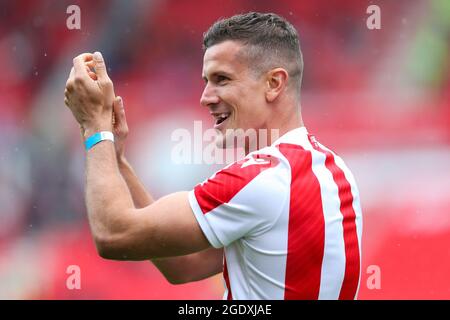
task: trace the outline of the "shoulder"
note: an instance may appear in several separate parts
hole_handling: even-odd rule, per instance
[[[289,191],[291,177],[289,163],[276,147],[268,147],[251,153],[244,158],[229,165],[215,173],[209,178],[196,186],[193,191],[204,213],[208,212],[221,204],[228,203],[232,201],[244,203],[251,203],[253,207],[265,206],[269,202],[279,204],[282,200],[286,198]]]

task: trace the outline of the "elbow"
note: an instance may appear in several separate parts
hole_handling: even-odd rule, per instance
[[[108,225],[104,224],[94,224],[91,230],[94,242],[99,256],[108,260],[132,260],[133,239],[130,227],[128,221],[121,219],[111,219]],[[118,216],[118,214],[111,214],[111,216]]]
[[[98,255],[103,259],[112,260],[128,260],[127,254],[120,244],[120,242],[112,237],[103,237],[96,236],[94,239]]]
[[[96,240],[95,242],[98,255],[102,258],[104,259],[111,260],[119,260],[117,254],[112,248],[111,244],[107,243],[108,242]]]
[[[175,280],[169,280],[169,283],[173,285],[180,285],[188,283],[188,282],[181,281]]]
[[[178,285],[185,284],[191,282],[189,279],[178,276],[169,276],[165,275],[166,280],[171,284],[174,285]]]
[[[98,255],[104,259],[110,260],[125,261],[140,261],[147,260],[152,258],[152,256],[148,254],[147,250],[143,250],[139,248],[136,241],[126,233],[119,234],[114,234],[100,237],[98,236],[94,237],[94,239]]]
[[[170,284],[175,285],[179,285],[185,283],[181,281],[180,280],[180,279],[169,277],[166,276],[166,279]]]
[[[110,248],[105,245],[104,244],[100,245],[97,243],[96,242],[97,252],[98,254],[101,258],[109,260],[121,260]]]

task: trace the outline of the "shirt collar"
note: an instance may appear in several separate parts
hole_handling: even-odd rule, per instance
[[[306,127],[302,126],[289,131],[280,137],[272,143],[272,146],[275,146],[281,143],[287,143],[298,144],[300,139],[308,134]]]

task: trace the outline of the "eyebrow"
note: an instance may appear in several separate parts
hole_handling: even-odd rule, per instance
[[[221,75],[225,76],[229,78],[233,77],[232,76],[231,74],[225,71],[216,71],[211,74],[211,78],[217,76]],[[202,77],[205,82],[209,81],[208,80],[206,76],[204,74]]]

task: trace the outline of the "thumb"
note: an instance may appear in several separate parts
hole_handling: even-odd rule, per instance
[[[109,79],[109,77],[107,73],[106,67],[102,54],[99,52],[95,52],[93,55],[94,66],[96,75],[99,80],[105,80]]]
[[[123,103],[123,99],[119,96],[114,99],[113,108],[114,115],[115,119],[115,124],[118,128],[122,128],[126,129],[127,125],[126,120],[124,107]]]
[[[82,125],[78,126],[80,127],[80,130],[81,140],[83,144],[85,140],[85,130],[83,126]]]

